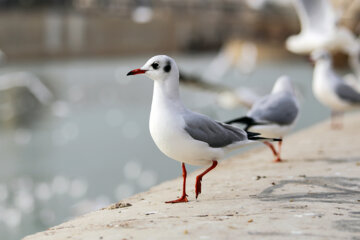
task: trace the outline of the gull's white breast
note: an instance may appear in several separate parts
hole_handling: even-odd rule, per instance
[[[206,165],[210,164],[212,160],[217,160],[224,155],[224,151],[220,148],[212,148],[206,143],[194,139],[184,130],[185,122],[179,109],[175,107],[166,106],[163,104],[157,104],[152,107],[149,124],[150,132],[153,139],[158,148],[166,155],[172,159],[194,165]]]

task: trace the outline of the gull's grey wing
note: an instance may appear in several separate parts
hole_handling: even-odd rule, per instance
[[[298,114],[299,110],[298,104],[296,98],[292,94],[284,92],[279,92],[281,93],[271,94],[266,96],[257,101],[250,110],[247,115],[255,120],[260,122],[262,121],[279,124],[280,125],[288,125],[294,122]]]
[[[334,89],[337,95],[342,99],[353,104],[360,104],[360,93],[355,90],[350,86],[343,82],[339,81],[334,87]]]
[[[199,114],[190,112],[192,113],[187,114],[184,116],[185,124],[185,131],[193,138],[199,141],[206,142],[211,147],[215,148],[219,148],[224,147],[236,142],[243,141],[247,140],[247,134],[244,130],[228,125],[215,121],[204,115]]]

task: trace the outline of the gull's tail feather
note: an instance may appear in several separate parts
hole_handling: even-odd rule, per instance
[[[283,141],[279,138],[267,138],[259,136],[262,134],[258,133],[250,132],[246,131],[248,139],[250,140],[261,141]]]
[[[238,118],[228,121],[224,122],[227,124],[228,124],[238,123],[243,124],[247,126],[243,129],[246,131],[252,126],[259,125],[264,125],[267,123],[258,122],[253,119],[253,118],[245,116],[246,117],[242,117]]]

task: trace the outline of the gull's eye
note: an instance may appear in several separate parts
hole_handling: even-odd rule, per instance
[[[159,67],[159,63],[157,62],[155,62],[150,65],[154,68],[152,69],[158,69]]]

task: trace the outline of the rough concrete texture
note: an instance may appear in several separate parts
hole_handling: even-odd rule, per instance
[[[268,148],[260,147],[243,154],[221,162],[218,167],[203,178],[203,190],[197,201],[194,197],[194,185],[196,172],[188,176],[188,184],[189,203],[165,204],[164,200],[171,200],[180,195],[182,181],[180,178],[160,184],[146,192],[138,194],[106,209],[96,211],[31,236],[24,238],[28,240],[63,239],[102,239],[106,240],[131,239],[306,239],[360,239],[360,113],[346,116],[344,130],[330,130],[329,122],[322,123],[297,133],[285,139],[283,146],[284,163],[272,163],[272,154]]]

